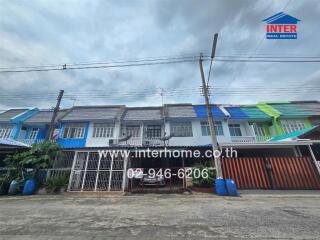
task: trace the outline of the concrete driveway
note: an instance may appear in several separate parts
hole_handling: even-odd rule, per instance
[[[54,196],[4,197],[0,198],[0,239],[30,239],[34,240],[41,239],[182,239],[269,239],[320,239],[320,194],[316,192],[304,192],[280,194],[263,193],[257,194],[244,193],[241,197],[233,198],[224,198],[208,195],[147,195],[111,197],[95,197],[66,195]]]

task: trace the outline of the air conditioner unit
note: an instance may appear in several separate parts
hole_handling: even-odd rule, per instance
[[[116,144],[115,143],[115,139],[109,139],[109,146]]]

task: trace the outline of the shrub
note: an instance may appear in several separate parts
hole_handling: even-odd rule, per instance
[[[200,187],[213,187],[214,185],[214,181],[216,177],[216,173],[215,170],[210,167],[209,164],[205,163],[203,164],[199,164],[193,167],[192,178],[192,182],[193,186]],[[200,174],[200,178],[195,177],[195,169],[199,169],[201,173],[205,169],[207,170],[208,176],[206,177],[205,178],[204,174]]]
[[[68,178],[64,176],[60,176],[62,177],[55,177],[47,179],[45,183],[44,184],[45,188],[47,192],[51,192],[55,193],[59,192],[60,188],[66,187],[68,183]]]
[[[4,195],[8,193],[9,188],[11,180],[7,177],[9,176],[3,175],[5,176],[0,176],[0,195]]]
[[[32,145],[32,148],[29,150],[24,152],[20,152],[7,156],[5,160],[4,160],[6,167],[10,169],[9,171],[10,179],[19,181],[23,186],[24,180],[34,178],[38,175],[39,170],[51,168],[53,164],[53,161],[58,157],[62,155],[61,150],[58,144],[47,141],[42,143]]]

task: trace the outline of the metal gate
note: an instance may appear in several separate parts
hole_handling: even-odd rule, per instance
[[[263,158],[223,158],[222,161],[222,166],[223,174],[224,178],[229,178],[234,179],[239,189],[268,189],[272,187],[270,183],[268,174],[265,163]]]
[[[320,176],[315,165],[309,157],[271,157],[269,158],[226,158],[222,159],[222,163],[223,177],[234,179],[239,189],[320,189]]]
[[[273,184],[276,189],[320,189],[320,177],[317,171],[316,167],[313,163],[310,158],[306,157],[289,157],[285,158],[279,157],[272,158],[266,158],[266,161],[270,166],[272,170],[272,178]]]
[[[125,171],[127,163],[127,159],[126,159],[120,154],[116,156],[112,154],[107,154],[101,155],[96,151],[80,151],[75,153],[74,159],[69,182],[68,191],[123,191],[125,186]]]

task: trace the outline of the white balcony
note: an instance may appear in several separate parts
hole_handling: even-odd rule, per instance
[[[164,142],[162,139],[158,138],[148,138],[134,137],[136,138],[131,138],[126,141],[121,141],[120,139],[116,139],[114,140],[114,144],[120,146],[164,146]]]
[[[143,145],[146,146],[164,146],[165,144],[163,140],[159,138],[144,138],[143,141]]]
[[[15,140],[18,141],[22,143],[26,144],[30,146],[33,144],[37,143],[41,143],[44,142],[44,139],[19,139]]]
[[[271,139],[270,137],[264,136],[231,136],[231,142],[236,143],[254,143],[265,142]]]
[[[121,141],[121,139],[117,139],[115,140],[115,144],[121,146],[140,146],[142,145],[142,141],[141,137],[132,137],[134,138],[129,138],[129,139],[125,141]]]

